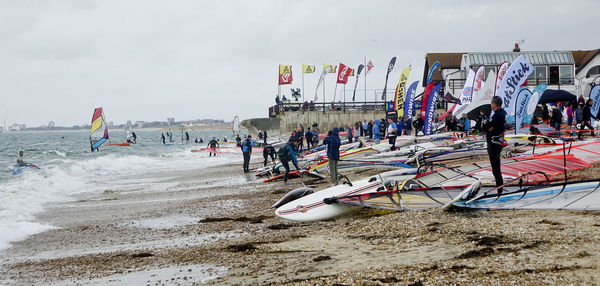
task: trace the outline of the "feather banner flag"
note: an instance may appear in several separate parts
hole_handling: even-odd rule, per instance
[[[314,102],[316,102],[318,99],[318,92],[317,94],[320,85],[322,84],[325,78],[325,76],[330,72],[327,72],[331,69],[327,68],[328,69],[324,68],[322,72],[318,81],[318,83],[315,92]]]
[[[529,75],[534,71],[534,67],[528,62],[524,55],[520,55],[510,66],[507,71],[500,84],[500,87],[497,91],[496,95],[502,99],[504,108],[508,115],[514,115],[515,97],[519,91],[521,86],[525,83]]]
[[[356,90],[357,88],[358,81],[360,77],[361,71],[363,70],[364,66],[363,64],[360,64],[357,69],[356,76],[355,85],[352,100],[355,101]]]
[[[471,103],[473,87],[473,83],[475,76],[475,74],[469,67],[469,71],[464,85],[460,96],[459,97],[459,104],[456,105],[452,113],[455,116],[460,113]]]
[[[414,81],[409,87],[406,92],[406,98],[404,104],[404,115],[410,117],[408,118],[412,118],[413,108],[414,96],[415,98],[417,88],[419,81]]]
[[[427,101],[426,114],[424,122],[425,126],[424,133],[427,135],[431,134],[433,125],[434,114],[436,106],[436,102],[441,88],[441,84],[436,84],[431,91],[431,93],[428,97]]]
[[[434,74],[436,70],[439,66],[440,65],[439,61],[437,61],[433,63],[428,73],[427,78],[426,84],[428,84],[432,81],[433,77]]]
[[[283,85],[292,84],[293,77],[292,76],[292,66],[290,65],[279,65],[279,85]]]
[[[386,96],[387,84],[389,75],[393,69],[395,64],[396,58],[397,57],[393,57],[390,62],[387,70],[385,84],[382,95],[382,100],[386,101]]]
[[[600,85],[595,85],[590,91],[589,98],[593,100],[593,105],[592,103],[591,110],[592,116],[596,117],[600,108]]]
[[[339,69],[336,83],[339,84],[344,84],[344,85],[348,82],[348,78],[353,71],[351,68],[341,63],[339,65]]]
[[[497,95],[497,92],[500,87],[502,81],[509,67],[509,63],[506,61],[502,63],[501,64],[498,69],[497,77],[495,82],[494,91],[494,95]]]
[[[421,110],[420,112],[421,118],[425,118],[426,111],[426,107],[428,100],[428,98],[431,92],[435,85],[434,83],[430,83],[428,84],[427,84],[424,90],[421,102]]]
[[[313,65],[309,65],[303,64],[302,67],[303,74],[307,74],[315,72],[315,66]]]
[[[518,93],[516,97],[516,105],[515,103],[516,109],[514,117],[515,127],[515,135],[521,127],[524,117],[527,111],[527,107],[529,102],[532,98],[532,92],[526,87],[522,87]],[[507,119],[507,123],[510,123]]]
[[[534,114],[535,110],[540,99],[545,90],[547,89],[548,85],[546,84],[541,84],[539,85],[538,85],[533,89],[531,97],[527,105],[527,107],[526,111],[523,115],[522,123],[526,125],[527,125],[531,124]]]
[[[410,66],[402,70],[400,77],[399,82],[397,86],[395,94],[394,109],[397,113],[397,116],[399,119],[404,117],[404,112],[405,92],[405,88],[406,82],[408,79],[411,70]]]

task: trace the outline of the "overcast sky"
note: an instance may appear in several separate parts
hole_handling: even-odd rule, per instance
[[[368,89],[383,89],[386,67],[391,57],[398,58],[387,89],[394,90],[401,69],[414,62],[411,79],[421,79],[425,53],[432,52],[511,51],[515,41],[525,39],[522,50],[583,50],[600,48],[600,39],[597,35],[599,1],[593,1],[310,1],[85,1],[15,1],[0,1],[0,123],[23,123],[29,126],[45,125],[51,120],[62,126],[89,124],[94,107],[102,106],[108,120],[123,124],[126,120],[165,121],[168,116],[180,120],[207,118],[230,120],[237,114],[242,119],[267,116],[267,108],[273,104],[277,89],[278,64],[293,64],[294,87],[301,87],[301,64],[317,65],[317,72],[305,76],[306,100],[313,98],[322,63],[345,64],[355,68],[366,57],[374,62],[375,68],[367,77]],[[332,98],[334,90],[334,76],[326,82],[326,98]],[[354,83],[352,78],[345,89],[349,101]],[[289,95],[289,85],[281,89]],[[364,100],[362,93],[357,99]]]

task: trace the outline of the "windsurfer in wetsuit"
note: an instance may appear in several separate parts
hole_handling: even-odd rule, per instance
[[[18,155],[16,162],[17,160],[17,165],[20,166],[28,166],[31,164],[26,163],[23,159],[24,152],[23,151],[19,151],[19,157]]]
[[[238,134],[235,139],[236,141],[236,146],[239,147],[241,146],[241,141],[242,141],[239,135],[240,134]]]
[[[297,160],[296,156],[296,152],[295,150],[299,144],[301,139],[299,138],[295,138],[286,144],[279,152],[279,159],[283,166],[285,170],[284,177],[284,185],[289,186],[288,180],[290,168],[289,165],[290,160],[298,171],[299,169]]]
[[[504,136],[506,117],[506,113],[502,107],[502,100],[498,95],[491,98],[491,107],[494,113],[490,121],[486,123],[482,126],[482,130],[486,132],[487,149],[490,162],[497,187],[503,185],[503,181],[501,169],[501,161],[500,157],[504,142]],[[498,194],[502,194],[503,188],[498,188]]]
[[[163,144],[166,144],[166,139],[164,133],[161,133],[161,140]]]
[[[270,145],[266,145],[263,149],[264,166],[266,166],[266,165],[268,161],[268,157],[270,156],[273,163],[275,160],[275,151],[274,147]]]
[[[133,133],[132,131],[133,143],[136,144],[137,142],[137,136],[134,131]]]
[[[212,149],[209,152],[209,157],[213,155],[213,153],[216,157],[215,148],[219,147],[219,143],[217,142],[216,137],[213,137],[212,140],[211,139],[206,147]]]
[[[252,151],[252,139],[251,135],[248,135],[241,145],[243,156],[244,161],[243,165],[244,173],[248,173],[249,171],[249,167],[250,159]]]

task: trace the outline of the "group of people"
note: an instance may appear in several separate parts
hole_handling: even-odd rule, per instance
[[[563,123],[566,116],[566,127],[569,131],[573,128],[578,131],[578,139],[581,139],[584,131],[587,127],[591,132],[591,136],[595,136],[593,124],[599,115],[595,114],[592,114],[592,106],[594,102],[592,98],[586,101],[580,98],[579,102],[569,102],[565,104],[557,104],[551,107],[551,112],[546,104],[543,105],[541,117],[542,121],[547,122],[550,126],[554,128],[556,132],[560,132]]]
[[[173,137],[173,133],[171,132],[166,132],[167,137],[169,138],[169,142],[174,142]],[[163,144],[166,144],[166,140],[165,133],[161,133],[161,140]]]

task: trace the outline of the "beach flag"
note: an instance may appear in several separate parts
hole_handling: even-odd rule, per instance
[[[497,91],[496,96],[498,96],[502,99],[504,108],[508,115],[515,115],[515,107],[516,96],[519,91],[522,84],[526,81],[528,76],[534,71],[534,67],[528,62],[524,55],[520,55],[510,66],[507,71],[500,84],[500,87]]]
[[[357,69],[355,84],[353,95],[353,96],[352,100],[355,101],[355,98],[357,86],[358,82],[361,72],[364,68],[364,65],[362,64],[360,64]]]
[[[532,92],[526,87],[522,87],[516,97],[517,103],[516,105],[517,109],[515,113],[514,117],[508,116],[514,119],[515,125],[515,135],[521,127],[524,117],[527,111],[527,107],[529,102],[532,98]],[[507,119],[507,123],[512,123],[512,119],[510,122]]]
[[[433,125],[434,114],[436,106],[436,102],[441,88],[441,84],[436,84],[431,91],[430,95],[428,96],[426,110],[426,114],[424,122],[425,126],[424,131],[425,135],[427,135],[431,134]]]
[[[420,112],[421,118],[425,118],[427,102],[428,102],[428,98],[430,94],[432,89],[433,89],[434,85],[433,83],[428,83],[430,84],[427,84],[424,90],[421,102],[421,108]]]
[[[323,64],[323,70],[324,70],[328,73],[335,73],[337,69],[337,67],[335,65]]]
[[[302,67],[303,74],[307,74],[315,72],[315,66],[313,65],[309,65],[303,64]]]
[[[387,84],[389,75],[393,69],[395,64],[396,58],[397,57],[393,57],[388,65],[388,69],[387,70],[385,84],[382,95],[382,100],[386,101],[386,96]]]
[[[599,110],[600,110],[600,85],[595,85],[590,91],[589,98],[593,100],[593,103],[591,107],[591,112],[593,116],[596,116],[597,115]]]
[[[395,95],[394,108],[397,112],[397,117],[400,119],[404,117],[404,113],[405,91],[405,85],[410,73],[411,68],[410,66],[402,70],[400,77],[399,82],[396,89]]]
[[[432,81],[434,73],[439,66],[441,64],[437,61],[433,63],[428,73],[426,84],[428,84]]]
[[[369,60],[366,66],[367,66],[367,69],[366,74],[368,74],[374,66],[373,62],[370,60]]]
[[[322,84],[329,69],[325,69],[325,67],[322,72],[318,81],[317,88],[316,86],[315,93],[314,101],[315,103],[318,99],[318,92],[317,94],[320,85]]]
[[[404,106],[404,116],[409,116],[407,117],[412,118],[413,108],[414,96],[415,98],[417,88],[419,81],[414,81],[409,87],[406,92]]]
[[[290,65],[279,65],[279,85],[283,85],[292,84],[293,77],[292,76],[292,66]]]
[[[352,72],[352,69],[349,67],[341,63],[340,62],[339,69],[337,79],[336,83],[337,82],[339,84],[346,84],[348,80],[348,78]]]
[[[510,64],[506,61],[505,61],[499,66],[496,80],[494,90],[494,95],[496,95],[502,81],[508,69],[509,65]]]

